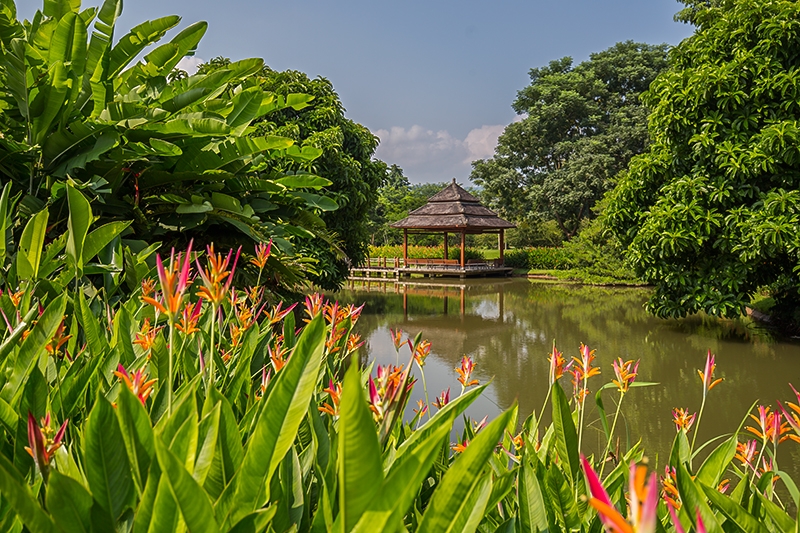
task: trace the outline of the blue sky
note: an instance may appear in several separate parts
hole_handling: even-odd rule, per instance
[[[673,15],[681,6],[674,0],[498,0],[491,2],[474,0],[334,1],[182,0],[128,0],[118,27],[126,29],[145,20],[175,13],[183,17],[182,26],[201,19],[209,22],[209,29],[195,57],[206,60],[220,55],[236,59],[262,56],[273,69],[294,69],[331,79],[347,110],[347,116],[371,129],[382,141],[376,155],[387,162],[400,165],[412,182],[468,180],[471,160],[491,156],[498,134],[516,117],[510,106],[517,92],[527,84],[529,69],[569,55],[577,62],[622,40],[676,44],[691,34],[693,28],[673,21]],[[29,18],[41,5],[40,0],[17,0],[20,17]],[[100,0],[83,2],[85,6],[98,4]]]

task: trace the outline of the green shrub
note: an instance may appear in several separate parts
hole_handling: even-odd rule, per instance
[[[513,268],[530,269],[565,270],[573,267],[573,258],[569,251],[562,247],[557,248],[536,248],[508,250],[505,254],[505,265]]]
[[[415,259],[443,259],[444,255],[444,250],[443,246],[408,246],[408,257]],[[402,245],[389,245],[387,246],[369,246],[369,257],[374,258],[403,258],[403,249]],[[465,248],[465,260],[476,259],[484,259],[482,252],[475,249]],[[451,246],[448,250],[448,259],[460,259],[460,248]]]

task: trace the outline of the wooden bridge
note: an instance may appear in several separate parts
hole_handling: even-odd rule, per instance
[[[414,275],[420,275],[424,277],[457,277],[461,278],[474,277],[507,276],[512,273],[512,268],[504,266],[502,260],[468,260],[462,264],[459,260],[437,259],[369,258],[364,266],[350,268],[350,279],[381,278],[385,279],[392,278],[410,277]]]

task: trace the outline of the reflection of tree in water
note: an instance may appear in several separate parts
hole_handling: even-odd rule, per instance
[[[577,355],[581,341],[596,349],[602,375],[589,383],[595,389],[613,377],[611,363],[614,358],[641,359],[639,380],[661,382],[660,386],[633,389],[626,398],[623,412],[633,438],[642,438],[650,456],[667,454],[675,433],[670,413],[673,406],[698,410],[702,392],[696,370],[703,366],[707,348],[717,354],[717,374],[726,380],[710,393],[698,441],[735,430],[753,400],[775,405],[775,399],[791,399],[790,380],[800,384],[800,347],[780,341],[748,320],[720,320],[704,317],[665,321],[648,316],[642,308],[648,294],[644,289],[619,289],[528,283],[521,279],[492,289],[488,283],[465,289],[465,316],[460,316],[459,291],[448,291],[448,313],[445,317],[443,299],[429,290],[422,296],[407,292],[407,317],[404,321],[403,294],[345,291],[339,295],[342,300],[367,303],[358,328],[366,340],[378,328],[399,327],[414,333],[421,331],[433,344],[433,356],[452,369],[465,353],[477,362],[476,372],[482,381],[492,377],[495,402],[506,408],[518,397],[522,416],[540,408],[547,390],[548,356],[553,340],[569,356]],[[609,392],[604,395],[607,410],[612,410],[617,394]],[[566,376],[562,381],[569,395],[571,387]],[[597,420],[595,412],[589,411],[587,421]],[[783,467],[798,465],[796,461],[785,461]],[[430,390],[438,390],[439,384],[429,382]],[[600,433],[590,430],[586,433],[590,439]],[[502,300],[503,321],[498,315]],[[783,445],[788,458],[790,445]]]

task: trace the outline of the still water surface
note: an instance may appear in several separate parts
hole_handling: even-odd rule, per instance
[[[593,390],[613,378],[612,359],[641,359],[638,380],[660,382],[659,386],[633,389],[626,395],[619,424],[635,440],[641,438],[648,456],[662,465],[675,434],[671,411],[676,406],[698,411],[703,393],[697,371],[703,368],[708,348],[717,356],[717,375],[725,380],[710,392],[697,443],[714,436],[734,432],[754,401],[775,405],[775,399],[796,401],[788,383],[800,387],[800,342],[781,340],[749,320],[720,320],[702,316],[679,320],[661,320],[648,315],[642,308],[649,294],[646,289],[608,288],[540,283],[518,278],[459,282],[415,279],[400,283],[356,282],[334,296],[344,303],[367,303],[357,328],[366,341],[361,357],[383,365],[399,361],[388,330],[400,328],[413,338],[420,331],[433,345],[425,369],[430,398],[449,387],[454,397],[462,390],[454,370],[464,354],[476,361],[475,375],[481,382],[492,381],[486,392],[467,412],[475,420],[492,417],[518,400],[521,418],[541,409],[547,392],[548,357],[553,341],[568,356],[577,356],[581,341],[594,349],[603,374],[589,381]],[[781,446],[778,465],[798,478],[800,471],[800,445],[788,441]],[[589,449],[601,447],[601,431],[595,412],[586,412],[590,427],[584,434]],[[617,393],[606,392],[605,408],[612,413]],[[412,403],[425,396],[420,382],[415,388]],[[572,387],[566,375],[561,381],[569,396]],[[408,362],[408,350],[400,353],[400,362]],[[586,404],[594,404],[592,393]]]

